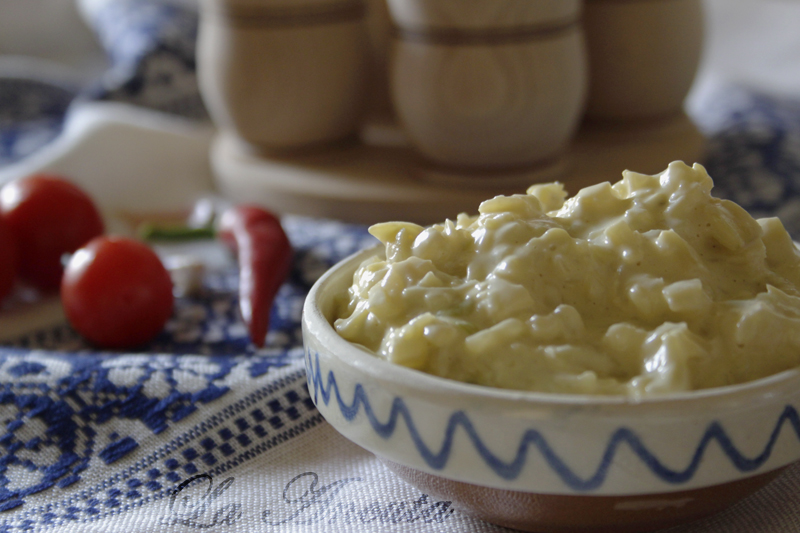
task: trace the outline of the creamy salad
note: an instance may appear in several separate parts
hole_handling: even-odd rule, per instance
[[[494,387],[558,393],[626,395],[640,397],[741,383],[800,366],[800,255],[778,218],[754,220],[741,206],[711,196],[713,183],[703,166],[674,162],[660,175],[651,176],[625,171],[621,181],[587,187],[570,199],[560,183],[537,184],[521,195],[495,197],[481,203],[478,216],[462,215],[427,228],[403,221],[373,225],[369,231],[385,245],[385,252],[365,261],[354,274],[353,284],[341,301],[334,327],[341,336],[389,361],[446,378]]]

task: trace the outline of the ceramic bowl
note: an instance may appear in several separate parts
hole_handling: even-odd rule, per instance
[[[350,257],[328,271],[312,288],[304,306],[302,323],[309,391],[320,412],[339,433],[378,456],[397,474],[430,495],[452,501],[455,508],[497,524],[530,531],[647,531],[696,519],[721,510],[766,484],[788,465],[800,459],[800,371],[792,370],[747,384],[639,400],[626,398],[551,394],[504,390],[456,382],[389,363],[338,336],[331,324],[335,298],[345,292],[359,263],[370,255],[383,252],[372,249]]]

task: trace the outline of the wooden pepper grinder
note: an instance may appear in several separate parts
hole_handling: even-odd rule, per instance
[[[332,142],[355,134],[362,114],[368,66],[368,45],[364,19],[365,9],[361,0],[202,0],[200,29],[198,39],[198,75],[201,92],[212,119],[222,129],[236,132],[239,138],[255,147],[268,150],[294,149]]]
[[[393,102],[399,119],[416,150],[435,166],[466,175],[486,171],[495,176],[530,168],[539,168],[553,164],[572,139],[583,112],[587,78],[583,37],[579,21],[581,2],[576,0],[387,0],[395,28],[391,61],[391,88]]]
[[[701,0],[586,0],[584,7],[584,25],[589,55],[590,83],[587,116],[594,118],[623,120],[661,117],[680,113],[698,67],[703,41],[703,17]]]

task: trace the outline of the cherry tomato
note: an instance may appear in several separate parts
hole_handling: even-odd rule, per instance
[[[40,174],[12,181],[0,189],[0,214],[6,221],[17,242],[19,254],[19,274],[22,279],[45,291],[58,290],[63,270],[61,259],[64,254],[71,253],[94,237],[102,234],[104,230],[103,221],[92,199],[81,189],[64,178],[58,176]]]
[[[92,343],[101,348],[118,349],[137,347],[153,339],[162,329],[172,313],[173,305],[172,283],[169,274],[156,254],[143,243],[124,237],[101,236],[94,239],[73,254],[66,266],[61,286],[61,299],[67,317],[75,330]]]
[[[1,216],[0,218],[0,301],[8,295],[13,287],[16,278],[18,267],[18,259],[17,244],[7,224]]]

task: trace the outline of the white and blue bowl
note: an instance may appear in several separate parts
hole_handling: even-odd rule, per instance
[[[356,254],[333,267],[312,288],[305,303],[302,322],[309,392],[322,415],[341,434],[380,458],[399,475],[430,495],[452,501],[454,506],[493,523],[530,531],[571,531],[576,530],[647,531],[699,518],[717,512],[760,488],[800,457],[800,371],[792,370],[746,384],[640,400],[618,397],[563,395],[505,390],[451,381],[390,363],[341,338],[332,327],[335,298],[346,291],[357,267],[366,257],[380,252],[373,249]]]

